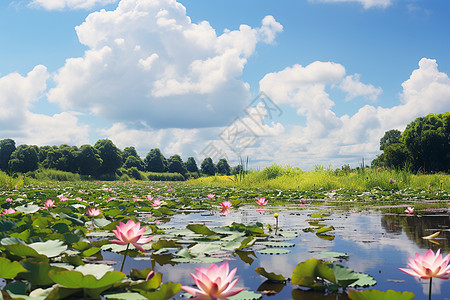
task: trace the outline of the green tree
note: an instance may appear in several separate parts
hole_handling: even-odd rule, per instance
[[[138,170],[143,170],[143,164],[142,160],[138,157],[132,156],[128,156],[126,159],[124,164],[123,165],[124,168],[126,169],[135,168]]]
[[[11,139],[2,139],[4,140],[0,140],[0,170],[5,171],[5,173],[8,169],[8,163],[10,159],[12,153],[16,150],[15,141]]]
[[[402,141],[406,146],[411,156],[413,169],[416,171],[422,170],[426,172],[434,171],[438,172],[441,171],[450,172],[450,112],[445,112],[447,113],[437,115],[435,114],[429,114],[424,117],[419,117],[409,124],[407,126],[402,136]]]
[[[90,145],[86,144],[81,146],[78,152],[77,158],[77,162],[79,169],[80,174],[85,175],[96,175],[101,167],[103,162],[101,158],[98,150]]]
[[[399,130],[395,129],[391,129],[393,130],[386,131],[384,135],[380,140],[380,150],[384,151],[387,146],[388,146],[399,142],[402,136],[402,134]]]
[[[198,172],[199,170],[196,162],[194,158],[193,157],[189,157],[186,162],[185,164],[187,169],[187,171],[192,172]]]
[[[222,175],[230,175],[231,169],[230,171],[230,167],[226,159],[224,158],[223,158],[219,160],[216,166],[217,168],[218,173]]]
[[[161,149],[156,148],[155,149],[151,149],[144,160],[144,166],[146,171],[153,172],[165,172],[167,163],[165,158],[162,154],[160,150]]]
[[[20,145],[11,155],[8,165],[11,172],[19,172],[24,173],[38,169],[38,146]]]
[[[122,152],[122,157],[123,163],[124,161],[123,167],[127,169],[134,167],[135,167],[139,170],[143,171],[144,169],[144,165],[142,160],[134,147],[126,147]]]
[[[384,149],[384,165],[387,167],[395,169],[402,169],[406,166],[407,166],[410,161],[410,156],[408,151],[406,147],[403,143],[395,143],[388,146]]]
[[[57,149],[58,156],[58,160],[56,162],[56,169],[58,170],[75,173],[77,172],[78,166],[76,156],[77,156],[78,148],[75,146],[72,147],[68,145],[64,144]]]
[[[182,159],[179,155],[175,154],[176,155],[172,155],[168,160],[168,162],[167,167],[169,172],[174,173],[179,173],[183,175],[184,176],[188,171]]]
[[[217,173],[217,169],[212,160],[210,157],[208,157],[204,159],[201,164],[201,171],[203,174],[212,176],[216,174]]]
[[[100,157],[102,160],[102,164],[99,170],[99,174],[115,174],[118,168],[122,167],[122,156],[121,152],[114,144],[111,140],[107,139],[103,139],[97,141],[94,146],[99,152]]]
[[[125,147],[123,151],[122,152],[122,158],[124,162],[129,156],[133,156],[137,158],[139,158],[139,156],[135,148],[136,147],[129,146],[131,147]]]

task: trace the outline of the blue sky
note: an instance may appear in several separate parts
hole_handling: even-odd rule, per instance
[[[0,138],[13,138],[17,144],[57,145],[65,143],[73,145],[94,144],[98,139],[109,138],[120,148],[134,146],[143,157],[154,147],[160,148],[165,156],[180,154],[185,159],[193,155],[199,163],[207,155],[216,161],[223,156],[235,164],[240,157],[248,156],[254,168],[279,163],[309,169],[316,165],[339,167],[346,163],[356,167],[364,156],[366,163],[379,154],[378,143],[385,131],[395,128],[401,130],[417,117],[450,110],[450,42],[448,38],[450,27],[450,2],[446,0],[328,0],[250,1],[90,0],[12,0],[0,2],[0,103],[4,109],[0,116]]]

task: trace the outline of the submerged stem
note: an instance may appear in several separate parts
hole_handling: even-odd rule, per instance
[[[124,256],[121,266],[120,272],[122,272],[124,265],[126,257],[128,252],[129,246],[130,245],[128,242],[127,246]]]
[[[432,277],[430,277],[429,292],[429,300],[431,300],[432,285]]]

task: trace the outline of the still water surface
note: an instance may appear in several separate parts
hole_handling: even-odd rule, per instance
[[[339,211],[333,208],[318,210],[312,207],[303,208],[283,206],[260,209],[253,207],[242,207],[238,209],[232,209],[229,215],[221,215],[219,211],[206,211],[188,212],[171,216],[170,220],[159,227],[163,229],[184,228],[190,223],[207,225],[210,229],[216,226],[229,225],[236,222],[248,225],[262,222],[266,228],[268,224],[275,225],[274,211],[279,213],[279,232],[293,231],[298,233],[297,237],[288,239],[279,237],[275,240],[286,241],[296,245],[288,248],[291,252],[287,254],[271,255],[258,253],[257,250],[245,253],[245,262],[238,256],[224,255],[224,260],[228,260],[231,268],[238,267],[236,275],[239,279],[236,287],[242,287],[250,291],[262,293],[262,299],[348,299],[345,294],[333,294],[326,296],[322,293],[313,293],[300,290],[289,282],[285,285],[267,285],[266,280],[254,271],[256,267],[263,267],[268,271],[290,278],[296,265],[310,258],[319,258],[320,252],[344,252],[348,254],[348,259],[341,260],[331,259],[333,262],[341,264],[358,272],[368,273],[375,278],[377,284],[368,288],[382,290],[411,291],[416,295],[415,299],[428,299],[429,281],[417,279],[400,271],[398,268],[407,268],[408,257],[414,257],[416,252],[423,254],[430,248],[435,251],[440,248],[445,256],[450,251],[450,220],[448,214],[419,217],[415,216],[387,214],[374,211]],[[127,258],[124,271],[127,275],[132,268],[143,269],[154,266],[155,271],[163,273],[163,282],[171,281],[185,285],[194,284],[189,273],[202,266],[207,267],[211,264],[167,263],[167,257],[154,255],[150,257]],[[433,281],[432,300],[450,299],[450,280],[435,279]],[[311,226],[311,222],[318,222],[327,226],[332,226],[336,229],[330,232],[334,239],[319,238],[314,232],[306,232],[302,230]],[[121,261],[122,255],[104,251],[103,258]],[[421,238],[437,231],[441,231],[439,237],[430,242]],[[329,217],[313,218],[309,215],[319,213],[329,213]],[[261,292],[263,290],[280,291],[272,295]],[[120,262],[114,267],[120,270]],[[180,292],[175,298],[179,298]]]

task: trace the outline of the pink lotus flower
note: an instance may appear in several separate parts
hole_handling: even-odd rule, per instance
[[[12,202],[14,200],[10,198],[7,198],[6,201],[8,202]]]
[[[222,208],[227,209],[225,208],[230,208],[232,207],[232,203],[229,201],[223,201],[221,204]]]
[[[113,230],[113,232],[119,240],[110,240],[110,242],[121,245],[126,245],[131,243],[134,247],[143,252],[146,252],[141,246],[147,243],[151,240],[152,236],[148,237],[142,236],[146,229],[146,227],[140,228],[140,222],[135,223],[133,220],[129,220],[126,224],[120,222],[118,226],[116,226],[116,230]]]
[[[188,286],[181,286],[182,289],[191,294],[198,297],[194,299],[226,299],[240,292],[245,289],[231,290],[235,285],[239,279],[232,280],[236,272],[237,268],[234,268],[230,273],[228,262],[224,262],[219,266],[213,264],[208,268],[203,267],[194,269],[196,270],[196,274],[190,273],[198,289]]]
[[[153,271],[155,270],[151,270],[148,274],[146,278],[146,282],[147,281],[154,277],[155,272]]]
[[[212,199],[216,196],[215,195],[211,193],[207,195],[207,198]]]
[[[80,201],[82,201],[82,198],[80,197],[76,197],[75,200]]]
[[[99,215],[100,215],[101,212],[100,209],[90,208],[88,208],[87,212],[90,217],[95,217]]]
[[[390,185],[391,184],[395,183],[394,182],[394,181],[391,177],[389,180]]]
[[[68,198],[64,196],[60,196],[59,199],[61,201],[67,201],[68,199]]]
[[[301,201],[304,205],[306,202],[307,201],[303,198],[302,197]]]
[[[161,205],[162,203],[163,202],[157,199],[154,199],[152,203],[153,208],[154,207],[157,207]]]
[[[108,201],[107,199],[108,203],[110,201],[116,200],[116,198],[114,197],[109,197]]]
[[[226,215],[230,213],[231,212],[230,209],[226,208],[224,209],[222,209],[220,213],[224,215]]]
[[[260,206],[266,206],[268,202],[269,201],[264,198],[260,198],[256,200],[256,203]]]
[[[2,214],[11,214],[17,212],[12,208],[7,208],[9,209],[4,209],[2,212]]]
[[[135,198],[134,200],[135,202],[142,201],[143,201],[143,200],[139,198]]]
[[[414,212],[414,208],[412,207],[407,207],[404,212],[408,213],[409,214],[413,214]]]
[[[153,198],[151,195],[146,195],[145,198],[150,201],[154,199]]]
[[[45,202],[44,206],[47,208],[53,207],[55,202],[54,200],[49,199]]]
[[[412,276],[424,279],[435,277],[443,279],[450,279],[450,265],[448,265],[450,260],[450,253],[442,260],[442,255],[439,248],[435,255],[433,251],[434,250],[430,249],[423,255],[416,253],[415,255],[415,259],[409,258],[409,262],[407,265],[412,269],[408,269],[398,268],[402,271]]]

